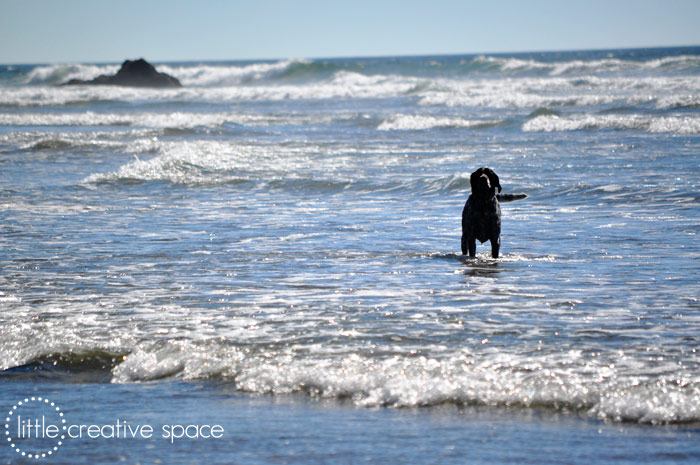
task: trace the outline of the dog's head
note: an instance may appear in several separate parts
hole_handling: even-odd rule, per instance
[[[480,181],[481,176],[486,176],[491,187],[499,190],[497,191],[501,193],[501,184],[498,179],[498,175],[490,168],[482,167],[475,171],[474,171],[469,179],[469,182],[472,186],[472,192],[476,192],[479,187],[477,185]]]
[[[492,198],[496,195],[496,186],[492,187],[489,179],[487,175],[483,174],[478,177],[472,185],[472,194],[475,198],[484,200]]]
[[[501,190],[499,179],[495,172],[489,168],[485,167],[481,167],[471,174],[470,181],[472,192],[477,195],[491,196],[496,194],[495,193],[496,188],[500,194]],[[485,187],[482,177],[486,178],[487,187]],[[493,189],[493,193],[489,192]]]

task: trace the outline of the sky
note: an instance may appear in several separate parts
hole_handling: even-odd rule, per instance
[[[484,0],[480,1],[436,0],[297,0],[293,1],[253,0],[216,1],[212,0],[0,0],[0,63],[12,64],[29,63],[116,62],[129,58],[144,57],[154,62],[178,61],[268,59],[487,53],[533,51],[627,48],[662,46],[700,45],[700,0]]]

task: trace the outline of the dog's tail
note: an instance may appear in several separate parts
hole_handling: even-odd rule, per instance
[[[525,199],[528,196],[525,194],[499,194],[496,196],[499,202],[508,202]]]

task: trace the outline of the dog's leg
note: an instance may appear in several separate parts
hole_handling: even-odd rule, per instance
[[[476,243],[475,238],[471,237],[471,238],[467,235],[462,235],[461,244],[462,255],[468,255],[472,258],[475,257]]]
[[[476,254],[476,240],[473,236],[468,239],[468,250],[469,256],[470,258],[474,258]]]
[[[494,238],[491,238],[490,243],[491,241],[492,257],[494,258],[498,258],[499,254],[500,246],[500,236],[498,236]]]

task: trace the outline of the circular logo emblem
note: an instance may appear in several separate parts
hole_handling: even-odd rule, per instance
[[[65,440],[66,436],[66,420],[59,406],[44,397],[28,397],[16,403],[9,411],[5,419],[5,441],[15,452],[23,457],[34,459],[40,459],[49,457],[56,453]]]

